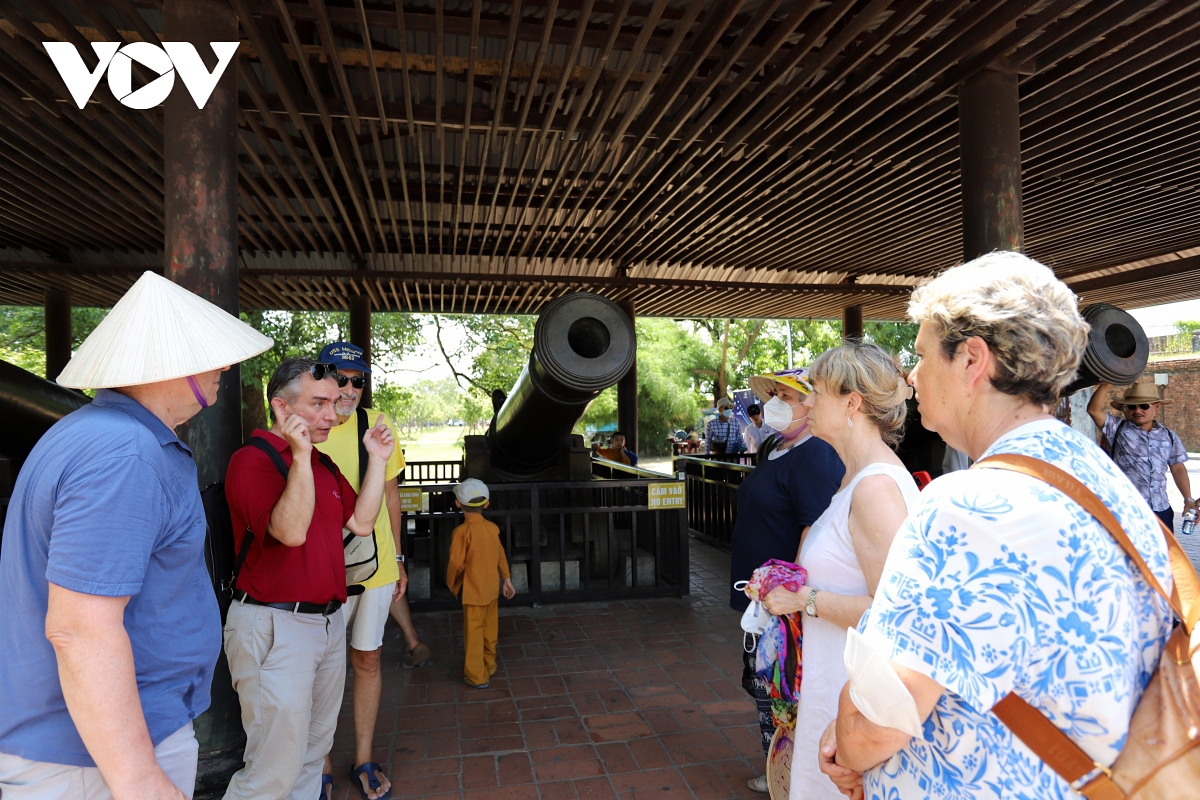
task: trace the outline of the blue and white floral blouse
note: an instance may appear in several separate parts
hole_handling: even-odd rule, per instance
[[[1082,508],[1045,483],[1017,473],[981,469],[950,473],[929,485],[894,540],[871,610],[859,627],[879,652],[896,662],[927,675],[947,689],[924,726],[924,735],[863,777],[868,800],[1019,798],[1077,798],[1061,779],[1007,730],[988,709],[1012,690],[1042,711],[1100,764],[1111,765],[1123,745],[1131,713],[1155,669],[1170,628],[1170,611],[1146,584],[1103,527]],[[1025,424],[997,440],[986,453],[1019,453],[1043,459],[1074,475],[1097,494],[1113,512],[1165,588],[1171,586],[1166,547],[1155,516],[1129,480],[1095,444],[1056,420]]]

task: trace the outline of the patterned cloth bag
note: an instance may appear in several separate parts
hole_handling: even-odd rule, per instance
[[[776,726],[790,729],[794,727],[802,674],[801,663],[801,625],[798,613],[771,617],[759,641],[756,656],[756,671],[767,685]],[[807,579],[806,569],[792,562],[772,559],[754,571],[744,591],[752,600],[759,601],[777,587],[782,587],[792,592],[798,592]]]

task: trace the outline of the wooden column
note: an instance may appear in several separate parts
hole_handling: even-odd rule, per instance
[[[638,395],[636,345],[636,330],[635,333],[635,354],[632,366],[623,378],[617,383],[617,407],[618,428],[625,433],[628,448],[636,453],[639,449],[638,420]],[[618,304],[627,315],[632,323],[636,323],[635,308],[633,301],[623,301]]]
[[[1023,241],[1019,102],[1017,75],[988,69],[966,80],[959,87],[960,157],[962,194],[963,256],[967,261],[995,250],[1022,251]]]
[[[372,364],[371,341],[371,312],[372,308],[370,296],[365,294],[351,295],[349,301],[350,327],[350,341],[364,350],[364,358],[368,364]],[[368,381],[361,398],[360,405],[367,408],[371,407],[371,394],[373,381]]]
[[[67,365],[70,360],[72,352],[72,328],[70,291],[61,289],[47,289],[45,296],[44,316],[45,332],[46,380],[54,381]]]
[[[223,74],[203,109],[198,109],[191,95],[178,79],[164,106],[164,214],[165,276],[233,315],[239,314],[236,114],[237,110],[237,69],[232,64]],[[212,684],[210,709],[194,721],[200,751],[196,787],[197,795],[222,793],[229,779],[241,765],[245,741],[238,698],[233,689],[224,655],[220,654]],[[217,403],[193,417],[180,431],[195,456],[201,488],[223,480],[231,454],[242,444],[240,369],[236,364],[222,375]],[[164,40],[192,42],[207,68],[213,69],[217,61],[209,42],[239,40],[239,22],[227,0],[165,0],[162,6]],[[212,540],[210,545],[232,552],[233,542]]]
[[[852,339],[861,339],[863,335],[863,309],[861,305],[844,306],[842,324],[843,332],[843,342]]]

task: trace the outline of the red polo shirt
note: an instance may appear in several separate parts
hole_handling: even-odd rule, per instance
[[[267,533],[272,511],[284,492],[286,480],[266,454],[252,447],[244,447],[235,452],[228,467],[225,485],[234,530],[235,552],[240,552],[247,527],[253,532],[255,538],[237,578],[237,588],[264,602],[302,602],[325,603],[333,599],[347,600],[347,590],[342,530],[354,513],[357,495],[339,471],[335,477],[319,459],[319,452],[313,447],[311,457],[315,488],[314,514],[304,544],[296,547],[286,546]],[[289,444],[280,437],[265,430],[255,430],[253,435],[261,437],[277,449],[289,467],[292,461]]]

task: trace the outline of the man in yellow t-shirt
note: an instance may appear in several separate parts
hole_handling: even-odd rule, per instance
[[[408,580],[403,560],[400,532],[401,519],[398,477],[405,465],[398,440],[386,467],[384,501],[375,526],[379,570],[363,584],[364,592],[348,598],[345,608],[350,656],[355,675],[353,690],[356,750],[352,779],[359,782],[365,797],[372,800],[390,797],[390,782],[372,755],[372,742],[382,689],[380,662],[384,628],[393,602],[403,602]],[[339,396],[334,403],[339,425],[330,430],[328,439],[316,447],[332,459],[354,489],[358,491],[360,476],[360,450],[359,415],[365,412],[368,431],[382,417],[385,425],[396,435],[392,422],[378,411],[358,408],[370,369],[361,348],[345,342],[337,342],[324,347],[318,361],[338,368]],[[426,652],[421,660],[428,660],[428,649],[418,641],[410,650],[416,662],[421,654],[416,650],[423,647]],[[322,798],[326,797],[329,778],[322,781]],[[330,775],[333,764],[326,757],[325,774]]]

